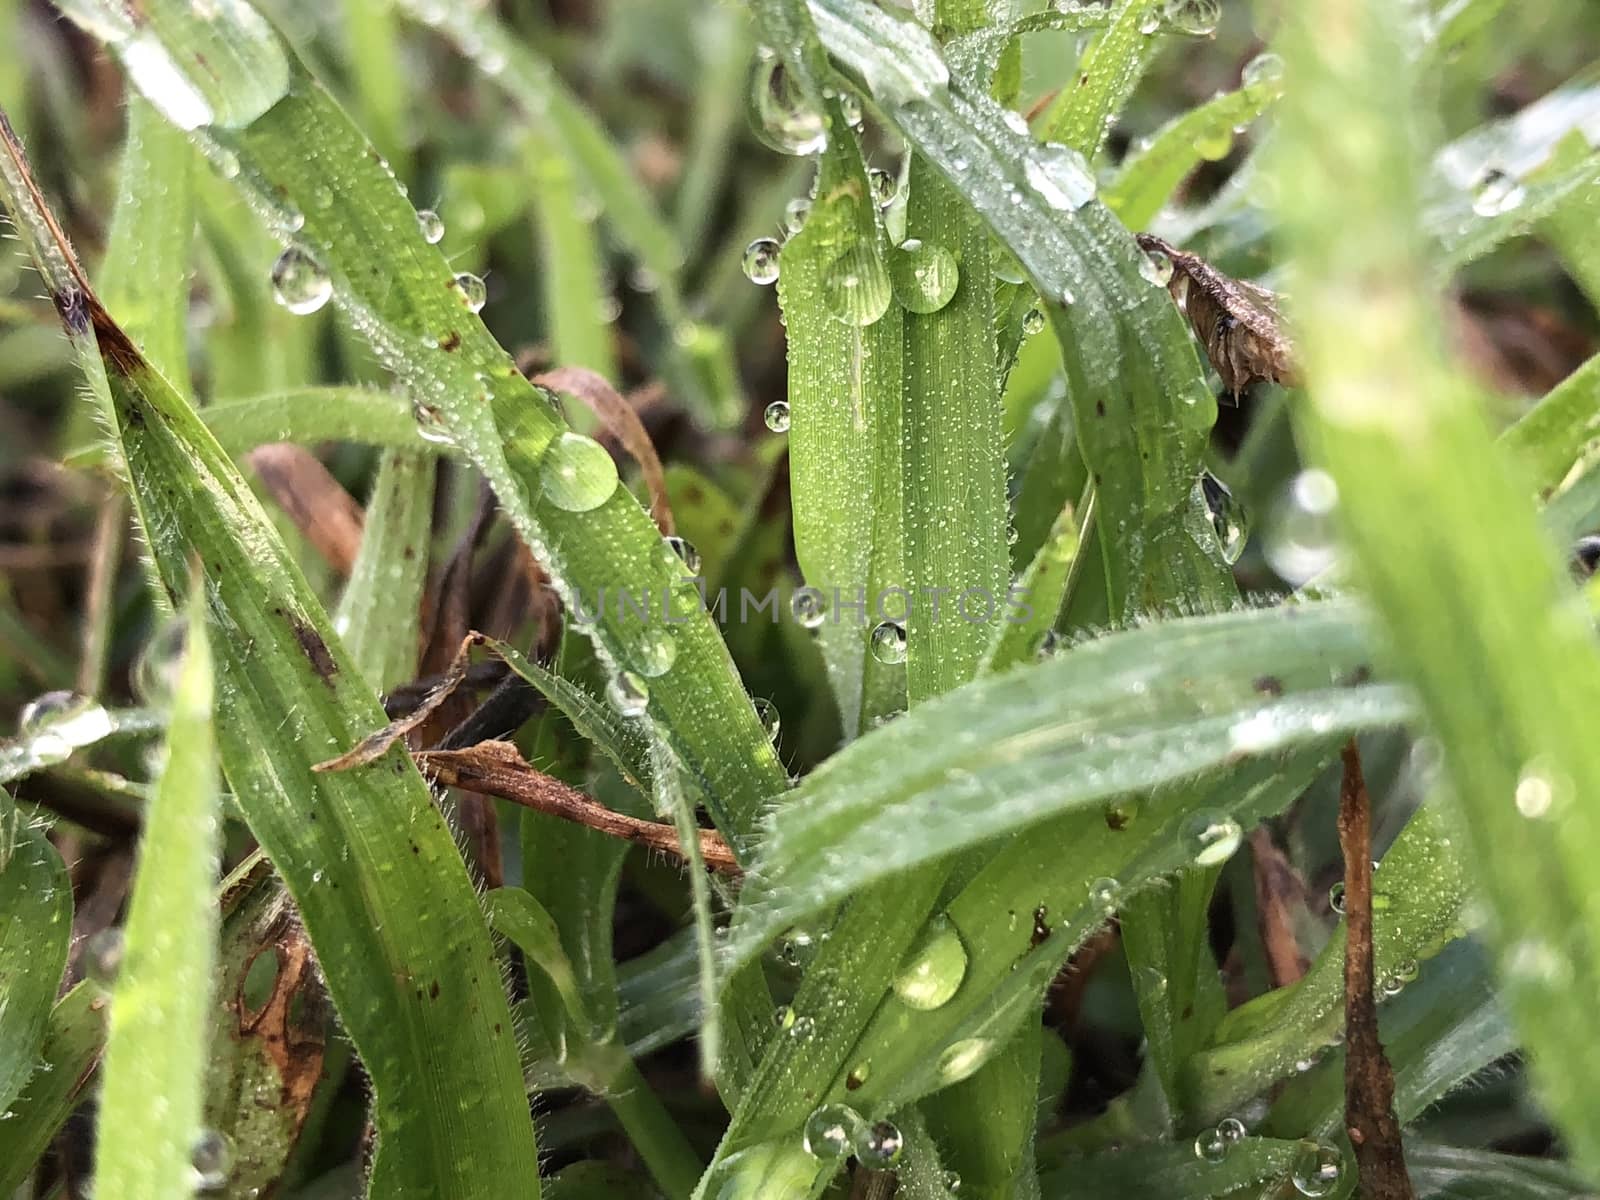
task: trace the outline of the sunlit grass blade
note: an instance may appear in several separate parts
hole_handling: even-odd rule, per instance
[[[1553,549],[1541,536],[1531,504],[1494,446],[1472,389],[1442,361],[1440,322],[1425,294],[1430,273],[1418,227],[1422,141],[1412,121],[1418,82],[1397,28],[1402,14],[1376,0],[1324,0],[1296,9],[1284,47],[1293,87],[1281,108],[1280,178],[1294,180],[1295,203],[1282,205],[1284,240],[1296,267],[1294,291],[1311,404],[1296,410],[1314,457],[1326,463],[1339,485],[1343,519],[1359,570],[1440,741],[1467,835],[1467,865],[1483,886],[1509,1008],[1530,1053],[1530,1076],[1581,1166],[1600,1171],[1600,1125],[1589,1097],[1600,1063],[1587,1016],[1600,944],[1591,862],[1600,845],[1600,815],[1578,799],[1600,790],[1600,749],[1584,715],[1600,704],[1600,661],[1589,620],[1572,600]],[[1330,19],[1346,32],[1335,40],[1323,35]],[[1324,117],[1331,107],[1343,115],[1331,129]]]
[[[212,661],[198,588],[187,617],[187,635],[171,701],[165,761],[153,801],[146,811],[120,966],[115,979],[100,1099],[100,1134],[96,1148],[96,1187],[129,1199],[192,1196],[201,1184],[214,1188],[228,1170],[214,1161],[215,1148],[203,1144],[202,1108],[210,1032],[208,1020],[218,928],[215,892],[219,837],[219,790],[212,720]]]
[[[341,775],[314,775],[312,765],[346,748],[381,719],[374,693],[363,684],[245,482],[188,406],[148,364],[88,289],[27,171],[7,126],[0,182],[94,387],[116,423],[144,536],[169,595],[183,594],[193,560],[201,564],[209,621],[236,632],[216,643],[219,749],[225,772],[251,828],[289,885],[325,970],[330,992],[374,1086],[379,1147],[372,1186],[380,1192],[445,1188],[463,1195],[504,1195],[507,1178],[517,1178],[525,1195],[537,1195],[535,1152],[506,1000],[493,966],[486,927],[450,834],[421,779],[397,751],[391,767]],[[459,1096],[459,1104],[443,1108],[425,1098],[443,1090]]]

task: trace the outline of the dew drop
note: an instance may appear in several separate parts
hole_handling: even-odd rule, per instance
[[[232,1172],[235,1158],[234,1144],[226,1134],[214,1129],[203,1129],[195,1140],[191,1148],[190,1162],[195,1187],[202,1191],[213,1191],[221,1189],[227,1182]]]
[[[1155,35],[1161,24],[1159,15],[1152,8],[1141,20],[1138,27],[1140,32],[1146,36]]]
[[[855,1140],[856,1132],[865,1122],[854,1109],[842,1104],[826,1104],[812,1111],[805,1124],[803,1134],[803,1146],[806,1152],[821,1160],[833,1160],[842,1158],[849,1152]]]
[[[1547,817],[1556,806],[1558,799],[1564,796],[1565,790],[1558,782],[1554,774],[1539,764],[1530,764],[1522,770],[1514,792],[1514,801],[1518,814],[1535,821]]]
[[[769,430],[775,433],[786,433],[790,430],[791,418],[791,412],[789,402],[782,400],[774,400],[766,406],[763,415],[764,423]]]
[[[781,729],[781,715],[776,705],[769,699],[757,697],[753,699],[753,704],[759,720],[770,742],[776,743]]]
[[[816,1020],[810,1016],[799,1016],[792,1022],[787,1031],[790,1037],[799,1042],[810,1042],[816,1034]]]
[[[607,686],[607,697],[613,708],[623,717],[634,718],[642,716],[647,710],[649,698],[649,689],[643,678],[631,671],[623,671],[612,677]]]
[[[914,313],[932,313],[944,308],[953,297],[959,284],[959,270],[954,254],[945,247],[915,239],[907,239],[891,253],[890,270],[894,291],[902,306]]]
[[[1337,485],[1331,475],[1321,469],[1311,468],[1297,474],[1275,507],[1263,541],[1263,552],[1269,564],[1286,582],[1298,587],[1332,567],[1338,559],[1336,535]]]
[[[772,238],[760,238],[751,242],[745,249],[742,260],[742,268],[747,278],[759,285],[771,285],[778,280],[780,273],[780,261],[781,247],[779,242]]]
[[[1195,1156],[1205,1163],[1214,1165],[1223,1162],[1228,1156],[1231,1146],[1218,1127],[1201,1131],[1196,1137],[1193,1146]]]
[[[856,1156],[862,1165],[874,1169],[886,1169],[896,1165],[903,1152],[904,1140],[900,1130],[893,1124],[887,1121],[879,1121],[859,1130],[855,1142]]]
[[[275,300],[288,311],[297,315],[308,315],[322,308],[333,294],[332,282],[324,268],[311,256],[297,247],[290,247],[283,252],[274,263],[271,273],[271,279]]]
[[[1083,155],[1070,147],[1057,143],[1045,143],[1032,151],[1024,162],[1024,176],[1050,207],[1059,211],[1074,211],[1081,208],[1095,196],[1097,188]]]
[[[1244,509],[1235,499],[1230,489],[1208,469],[1202,472],[1196,484],[1194,499],[1202,506],[1209,519],[1210,530],[1224,561],[1232,565],[1240,558],[1248,539],[1248,526]]]
[[[1226,1117],[1219,1122],[1216,1128],[1220,1137],[1231,1146],[1237,1144],[1243,1140],[1246,1135],[1246,1129],[1242,1121],[1234,1117]]]
[[[1217,162],[1226,158],[1233,148],[1234,136],[1231,127],[1225,127],[1214,131],[1209,131],[1193,140],[1193,145],[1196,152],[1204,161]]]
[[[796,156],[806,156],[820,152],[827,143],[827,125],[823,114],[812,109],[778,57],[758,59],[749,87],[747,109],[753,131],[766,146],[780,153]]]
[[[659,626],[648,626],[640,632],[632,659],[635,668],[640,675],[650,678],[662,676],[670,670],[675,660],[677,651],[676,640],[666,628]]]
[[[931,922],[928,934],[907,956],[892,983],[894,992],[908,1007],[922,1011],[932,1011],[949,1002],[959,989],[966,973],[968,956],[959,934],[947,918],[940,917]]]
[[[1328,898],[1329,907],[1335,913],[1341,915],[1345,914],[1345,884],[1341,881],[1333,884],[1329,889]]]
[[[419,436],[425,441],[440,445],[454,445],[454,440],[448,430],[442,413],[438,408],[418,399],[412,405],[412,415],[417,424]]]
[[[792,595],[790,602],[791,613],[798,624],[807,629],[816,629],[824,622],[827,612],[827,602],[824,593],[819,589],[808,587],[798,588]]]
[[[1221,811],[1202,811],[1190,815],[1183,823],[1181,831],[1182,841],[1192,863],[1200,867],[1216,866],[1228,860],[1239,848],[1243,835],[1242,827],[1231,817]]]
[[[139,653],[130,672],[130,682],[134,693],[145,706],[160,709],[170,707],[177,684],[187,638],[187,623],[183,618],[174,617],[162,622]]]
[[[804,225],[813,207],[813,201],[807,196],[797,196],[788,201],[785,207],[783,222],[784,229],[791,236],[799,231]]]
[[[875,201],[880,209],[885,209],[892,205],[898,193],[898,184],[896,178],[883,168],[871,168],[868,173],[869,186]]]
[[[848,126],[852,129],[859,129],[863,122],[863,112],[860,99],[852,92],[844,92],[838,98],[841,111]]]
[[[694,544],[687,539],[676,535],[669,535],[663,540],[682,563],[690,577],[699,576],[703,565],[701,556]]]
[[[815,958],[817,947],[817,940],[809,931],[797,928],[790,931],[784,938],[779,951],[780,958],[790,966],[803,967]]]
[[[1515,176],[1497,168],[1488,168],[1475,186],[1472,207],[1474,212],[1481,217],[1495,217],[1512,211],[1519,207],[1526,198],[1526,189]]]
[[[846,1079],[846,1090],[858,1090],[865,1085],[870,1077],[871,1071],[870,1062],[864,1061],[851,1068]]]
[[[83,962],[86,975],[104,988],[112,987],[117,977],[125,954],[125,941],[123,931],[116,927],[108,927],[93,934],[85,941],[83,949]]]
[[[1022,319],[1021,326],[1024,334],[1029,336],[1036,335],[1044,329],[1046,321],[1045,314],[1039,307],[1035,306],[1027,310]]]
[[[937,1064],[938,1075],[943,1083],[947,1086],[967,1078],[976,1072],[993,1052],[994,1044],[992,1038],[974,1037],[952,1043],[941,1052]]]
[[[1342,1175],[1342,1159],[1337,1149],[1312,1142],[1301,1143],[1292,1167],[1291,1180],[1296,1192],[1305,1197],[1323,1197],[1329,1195],[1339,1183]]]
[[[874,324],[886,312],[893,297],[893,290],[888,270],[871,242],[858,239],[824,267],[821,280],[824,296],[834,317],[848,325],[864,327]]]
[[[19,714],[17,728],[20,736],[29,737],[48,731],[64,737],[73,744],[86,744],[110,732],[111,724],[109,716],[102,707],[92,700],[71,691],[59,690],[44,693],[23,706]],[[80,742],[75,734],[93,734]]]
[[[438,213],[430,209],[417,210],[417,219],[420,233],[427,244],[437,244],[443,239],[445,232],[445,226]]]
[[[1284,61],[1278,54],[1268,51],[1257,55],[1248,62],[1241,73],[1241,83],[1246,89],[1281,84],[1285,73]]]
[[[960,1192],[962,1185],[962,1178],[958,1172],[952,1170],[943,1172],[942,1182],[947,1193],[954,1195]]]
[[[1197,36],[1206,36],[1214,33],[1220,20],[1220,0],[1167,0],[1164,9],[1165,19],[1169,25],[1180,32]]]
[[[1122,831],[1129,827],[1139,814],[1140,805],[1136,797],[1124,797],[1107,802],[1103,812],[1104,822],[1108,828],[1114,831]]]
[[[618,487],[619,479],[616,465],[609,452],[595,440],[570,431],[560,435],[547,449],[540,472],[544,497],[561,510],[573,512],[591,511],[607,501]]]
[[[1174,266],[1169,255],[1158,248],[1152,248],[1142,252],[1142,256],[1139,265],[1139,273],[1146,281],[1155,286],[1167,287],[1173,278]]]
[[[453,277],[452,286],[459,296],[464,306],[472,313],[480,313],[484,306],[487,298],[486,285],[481,278],[473,274],[462,272]]]
[[[873,657],[879,662],[888,665],[897,665],[905,662],[907,655],[907,634],[903,624],[891,621],[884,621],[876,625],[872,630],[870,636],[870,646]]]
[[[1092,881],[1088,888],[1090,906],[1105,916],[1111,916],[1119,905],[1121,897],[1121,886],[1118,881],[1110,877],[1102,877]]]

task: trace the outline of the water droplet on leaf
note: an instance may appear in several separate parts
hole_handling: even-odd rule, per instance
[[[870,644],[872,655],[878,662],[888,665],[895,665],[905,662],[907,655],[907,635],[904,626],[897,622],[885,621],[875,626],[870,635]]]
[[[271,274],[274,296],[278,303],[290,312],[299,315],[308,315],[321,309],[332,295],[332,283],[327,273],[319,263],[307,253],[296,247],[290,247],[283,252],[274,263]]]
[[[1220,19],[1220,0],[1167,0],[1164,9],[1165,21],[1176,30],[1190,35],[1203,36],[1214,34]]]
[[[1251,88],[1280,84],[1284,77],[1284,63],[1282,58],[1275,53],[1268,51],[1257,55],[1248,62],[1241,73],[1241,82],[1244,87]]]
[[[1483,175],[1475,188],[1472,206],[1474,212],[1481,217],[1494,217],[1513,211],[1521,205],[1526,197],[1526,189],[1515,176],[1497,168],[1489,168]]]
[[[874,245],[866,240],[857,239],[823,269],[821,281],[823,292],[833,316],[846,324],[863,327],[873,324],[886,312],[892,299],[893,291],[888,271]]]
[[[1239,848],[1243,835],[1242,827],[1233,818],[1220,811],[1202,811],[1190,815],[1183,823],[1181,833],[1184,846],[1192,863],[1196,866],[1205,867],[1216,866],[1228,860]]]
[[[759,59],[752,76],[748,96],[748,109],[752,129],[763,143],[779,153],[797,156],[816,154],[827,144],[827,125],[823,115],[810,107],[778,57]]]
[[[745,275],[753,282],[759,285],[771,285],[779,279],[781,246],[774,238],[760,238],[750,242],[743,254],[742,265]]]
[[[603,504],[615,491],[619,483],[617,468],[609,452],[595,440],[570,431],[560,435],[547,449],[540,470],[544,497],[558,508],[572,512],[589,511]]]
[[[791,415],[790,405],[785,400],[775,400],[767,405],[763,414],[764,423],[769,430],[775,433],[786,433],[790,429]]]
[[[1291,1178],[1294,1188],[1300,1195],[1310,1197],[1323,1197],[1329,1195],[1338,1184],[1342,1175],[1342,1161],[1339,1152],[1332,1147],[1322,1146],[1311,1141],[1301,1145],[1293,1164]]]
[[[452,279],[452,286],[459,296],[464,306],[472,313],[479,313],[484,307],[487,297],[486,285],[480,277],[470,273],[459,273]]]
[[[420,233],[427,244],[437,244],[443,239],[445,232],[445,227],[442,220],[436,212],[430,209],[417,210],[417,219]]]
[[[684,566],[689,576],[698,576],[702,568],[702,558],[694,544],[685,538],[675,535],[669,535],[663,540]]]
[[[923,941],[908,954],[892,984],[894,992],[908,1007],[928,1012],[941,1007],[956,994],[965,976],[968,960],[967,952],[956,929],[945,917],[935,919]]]
[[[109,988],[114,984],[124,958],[125,944],[123,931],[116,927],[108,927],[91,935],[84,943],[83,960],[86,975],[100,985]]]
[[[1024,176],[1050,207],[1059,211],[1075,211],[1089,202],[1096,194],[1096,183],[1082,154],[1067,146],[1056,143],[1047,143],[1032,150],[1024,163]]]
[[[899,1129],[889,1121],[879,1121],[859,1131],[855,1144],[856,1156],[863,1165],[873,1169],[887,1169],[900,1160],[904,1144],[903,1137]]]
[[[1027,310],[1022,319],[1021,326],[1024,334],[1030,336],[1037,334],[1044,329],[1046,321],[1044,312],[1036,306]]]
[[[895,294],[904,308],[915,313],[932,313],[944,308],[953,297],[959,284],[959,270],[954,254],[943,246],[914,239],[908,239],[892,252],[890,270]]]
[[[648,686],[640,676],[630,671],[624,671],[612,677],[607,686],[607,696],[613,708],[624,717],[635,718],[643,715],[647,711],[649,696]]]
[[[858,1128],[864,1123],[859,1114],[848,1106],[840,1104],[828,1104],[820,1107],[811,1113],[804,1126],[803,1145],[806,1152],[819,1159],[830,1160],[842,1158],[852,1148]]]
[[[1333,566],[1338,557],[1336,534],[1337,486],[1331,475],[1313,467],[1296,475],[1275,508],[1264,539],[1263,552],[1269,564],[1288,584],[1300,586]]]
[[[202,1129],[191,1148],[190,1162],[194,1175],[194,1184],[200,1191],[212,1191],[220,1189],[226,1184],[232,1172],[235,1157],[233,1141],[225,1134],[215,1129]]]
[[[827,602],[825,596],[819,589],[808,587],[801,587],[792,594],[790,604],[791,613],[798,624],[807,629],[816,629],[823,623],[827,612]]]
[[[1138,273],[1150,284],[1165,288],[1171,282],[1174,272],[1174,266],[1169,255],[1160,249],[1153,248],[1143,251]]]

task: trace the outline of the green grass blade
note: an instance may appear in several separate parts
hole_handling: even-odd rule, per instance
[[[194,235],[194,152],[185,137],[170,126],[143,97],[134,92],[128,97],[126,142],[119,180],[119,192],[105,259],[97,281],[105,302],[124,317],[124,327],[150,360],[184,395],[190,392],[187,341],[191,252]]]
[[[962,194],[1025,267],[1060,338],[1083,457],[1099,487],[1102,521],[1126,533],[1106,549],[1105,569],[1111,612],[1116,620],[1182,596],[1198,607],[1226,602],[1233,587],[1207,514],[1192,497],[1205,441],[1216,414],[1188,334],[1167,294],[1141,274],[1142,254],[1106,207],[1092,201],[1073,209],[1086,183],[1081,169],[1011,127],[997,103],[952,79],[936,86],[938,50],[858,0],[811,0],[825,42],[847,67],[880,84],[873,96],[888,119]],[[922,89],[882,81],[921,80]],[[799,0],[764,0],[780,9]]]
[[[1005,621],[995,626],[984,666],[985,671],[1001,671],[1031,658],[1039,653],[1055,624],[1080,553],[1080,531],[1093,514],[1093,494],[1084,506],[1082,523],[1071,503],[1063,507],[1041,546],[1017,581],[1016,593],[1025,599],[1026,609],[1018,610],[1023,619]]]
[[[212,721],[212,662],[198,593],[190,605],[186,644],[173,695],[163,771],[145,820],[125,929],[123,959],[115,981],[100,1100],[95,1176],[97,1188],[132,1199],[193,1196],[198,1182],[192,1159],[202,1134],[203,1090],[209,1053],[208,1019],[219,924],[214,894],[218,861],[219,793]]]
[[[835,317],[836,303],[826,293],[828,271],[849,253],[865,253],[880,261],[887,248],[875,211],[860,150],[853,135],[834,138],[821,156],[816,199],[804,226],[783,245],[777,287],[787,326],[790,481],[794,548],[806,586],[820,591],[828,608],[817,634],[847,740],[878,716],[904,705],[904,669],[887,669],[870,654],[870,632],[878,618],[875,599],[905,584],[901,470],[902,312],[893,302],[878,320],[864,327]],[[854,598],[859,588],[867,612],[851,617],[837,600]],[[892,596],[886,603],[889,615],[900,615]]]
[[[1203,162],[1224,158],[1233,146],[1235,131],[1260,117],[1283,93],[1281,71],[1274,70],[1268,57],[1251,73],[1247,66],[1247,83],[1236,91],[1223,93],[1179,116],[1160,129],[1147,144],[1133,151],[1104,192],[1103,201],[1131,230],[1146,230],[1191,172]]]
[[[330,993],[374,1085],[379,1148],[372,1183],[378,1194],[431,1193],[504,1196],[508,1178],[526,1195],[537,1195],[535,1151],[506,1003],[476,898],[448,830],[419,775],[400,752],[383,769],[319,776],[310,767],[345,750],[382,719],[375,697],[360,679],[249,488],[188,406],[146,363],[77,275],[11,140],[0,157],[0,180],[94,385],[106,388],[146,542],[169,593],[182,594],[193,556],[202,566],[210,622],[231,632],[216,642],[219,747],[225,772],[253,832],[290,887],[325,971]],[[434,1102],[443,1093],[459,1098],[453,1107]]]
[[[433,523],[435,464],[431,457],[418,452],[391,451],[383,455],[367,506],[361,545],[333,622],[362,675],[380,693],[415,677],[419,651],[421,601],[428,570],[428,549]]]
[[[83,1098],[93,1077],[103,1044],[108,1014],[105,995],[97,985],[81,982],[58,1001],[50,1011],[41,1046],[32,1051],[38,1065],[21,1094],[9,1103],[10,1118],[0,1123],[0,1193],[11,1195],[26,1181],[62,1125]]]
[[[1330,734],[1403,719],[1410,705],[1389,685],[1339,686],[1370,659],[1363,624],[1344,606],[1285,612],[1254,612],[1163,623],[1094,641],[1045,663],[973,682],[845,748],[806,779],[791,802],[775,813],[743,893],[729,948],[735,962],[751,956],[772,936],[875,880],[1023,828],[1073,808],[1170,783],[1242,755],[1272,754]]]
[[[410,178],[407,87],[408,75],[393,3],[389,0],[343,0],[339,5],[345,51],[343,61],[349,66],[358,115],[375,144],[403,179]]]
[[[282,441],[311,446],[322,441],[345,441],[393,449],[442,451],[447,449],[424,439],[404,397],[388,391],[354,385],[305,388],[219,401],[202,410],[201,416],[222,447],[231,455],[239,455],[259,445]]]
[[[619,379],[606,305],[608,300],[603,260],[592,222],[581,211],[583,199],[570,161],[547,136],[537,133],[530,137],[527,153],[529,172],[535,187],[534,210],[544,277],[544,304],[554,361],[559,365],[589,368],[611,382]]]
[[[1092,162],[1107,137],[1109,126],[1132,93],[1154,53],[1156,40],[1146,25],[1157,18],[1156,0],[1123,0],[1114,10],[1107,28],[1085,52],[1072,79],[1064,86],[1043,119],[1043,139],[1068,145]]]
[[[33,1074],[65,965],[71,931],[72,895],[62,860],[39,828],[17,829],[18,813],[13,809],[3,814],[7,841],[0,849],[0,1112],[8,1109]]]
[[[1578,1173],[1561,1163],[1472,1148],[1439,1145],[1407,1139],[1406,1166],[1419,1195],[1427,1200],[1581,1200],[1593,1190]]]
[[[1287,1181],[1299,1149],[1298,1142],[1247,1138],[1236,1144],[1222,1163],[1200,1163],[1192,1145],[1142,1145],[1134,1152],[1115,1152],[1074,1159],[1067,1165],[1042,1175],[1041,1193],[1045,1200],[1097,1200],[1108,1196],[1159,1195],[1165,1200],[1210,1200],[1242,1194],[1241,1189],[1270,1181]]]
[[[1298,273],[1294,284],[1311,405],[1298,411],[1303,432],[1339,484],[1344,523],[1360,569],[1440,740],[1468,835],[1468,861],[1492,908],[1491,931],[1511,1012],[1530,1053],[1532,1078],[1580,1165],[1600,1171],[1600,1124],[1589,1096],[1599,1064],[1587,1024],[1600,950],[1591,864],[1600,842],[1600,815],[1577,799],[1600,790],[1600,751],[1585,716],[1600,704],[1600,663],[1587,617],[1578,609],[1528,501],[1495,448],[1472,391],[1441,361],[1439,319],[1423,295],[1429,272],[1417,226],[1421,138],[1398,114],[1414,111],[1417,83],[1391,6],[1367,0],[1324,0],[1297,10],[1285,48],[1295,86],[1284,101],[1277,170],[1295,185],[1280,212]],[[1324,116],[1332,109],[1343,114],[1333,137]],[[1345,32],[1337,39],[1323,35],[1331,20]]]
[[[1551,495],[1562,483],[1574,464],[1589,457],[1600,438],[1600,355],[1589,359],[1546,395],[1500,437],[1500,444],[1517,459],[1542,497]]]
[[[700,851],[699,830],[692,804],[683,786],[680,769],[662,743],[652,742],[651,761],[657,811],[673,819],[689,874],[697,948],[698,980],[701,996],[701,1013],[699,1034],[702,1074],[709,1079],[716,1075],[721,1051],[721,1017],[718,1000],[716,959],[718,939],[713,919],[710,885]]]

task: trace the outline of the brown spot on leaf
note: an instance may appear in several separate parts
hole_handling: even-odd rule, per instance
[[[1264,675],[1257,678],[1253,684],[1254,690],[1260,694],[1272,697],[1281,697],[1284,693],[1284,687],[1282,681],[1274,675]]]
[[[453,352],[459,349],[462,343],[462,338],[460,332],[453,329],[445,338],[440,340],[438,344],[440,349],[446,352]]]
[[[318,632],[302,618],[295,614],[289,614],[288,619],[296,637],[297,642],[317,673],[325,682],[331,680],[338,670],[327,645]]]

